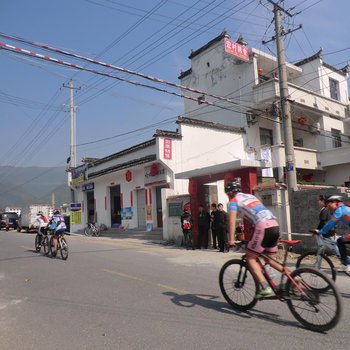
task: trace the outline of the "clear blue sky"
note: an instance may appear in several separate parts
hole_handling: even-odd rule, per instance
[[[177,83],[180,72],[190,67],[189,54],[215,37],[225,28],[234,40],[241,33],[250,46],[275,54],[275,44],[262,45],[261,40],[269,40],[274,33],[272,8],[267,0],[233,0],[131,0],[127,1],[115,0],[1,0],[0,23],[0,32],[43,43],[84,56],[138,71]],[[171,130],[176,130],[175,118],[183,113],[183,102],[181,98],[124,83],[85,72],[79,72],[50,63],[0,50],[0,110],[1,126],[0,149],[0,165],[27,166],[55,166],[64,165],[69,154],[69,90],[63,87],[72,77],[76,88],[75,101],[77,108],[77,163],[84,157],[101,157],[114,153],[151,138],[157,128]],[[349,26],[350,0],[285,0],[284,8],[296,8],[291,13],[302,12],[292,18],[286,18],[285,27],[291,29],[302,23],[303,28],[286,37],[285,41],[287,58],[291,62],[308,57],[323,47],[325,62],[340,68],[349,61],[350,51]],[[0,41],[74,63],[83,64],[75,60],[0,37]],[[125,78],[150,83],[135,77],[113,72]],[[98,140],[123,134],[107,141],[81,145]],[[103,71],[102,67],[88,66]]]

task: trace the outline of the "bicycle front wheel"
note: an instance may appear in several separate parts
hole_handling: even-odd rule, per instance
[[[294,317],[303,325],[310,330],[322,332],[327,331],[336,326],[341,316],[342,307],[340,294],[332,280],[318,270],[311,268],[299,268],[290,273],[298,287],[293,283],[291,279],[288,279],[286,284],[287,304]],[[324,286],[321,290],[318,286]]]
[[[35,248],[36,252],[38,252],[39,253],[41,249],[41,239],[40,235],[37,234],[35,238]]]
[[[96,225],[94,230],[94,234],[97,238],[100,234],[100,227]]]
[[[219,274],[219,283],[222,294],[228,303],[234,308],[240,310],[247,310],[252,308],[256,305],[257,301],[255,297],[259,287],[252,274],[247,266],[246,262],[240,259],[233,259],[226,262],[222,267]]]
[[[44,255],[47,255],[49,252],[49,243],[48,236],[46,235],[44,235],[42,240],[42,244]]]
[[[52,234],[49,240],[49,251],[51,255],[52,255],[52,254],[54,250],[54,238]]]
[[[309,251],[311,252],[306,252],[302,254],[301,254],[296,263],[296,268],[302,267],[309,268],[313,268],[318,269],[327,276],[331,278],[335,282],[337,273],[334,265],[330,258],[327,255],[323,254],[317,255],[317,252],[315,252]]]
[[[89,226],[87,226],[84,230],[84,234],[87,236],[91,236],[93,232],[91,227]]]
[[[68,247],[67,241],[66,241],[64,237],[61,237],[60,240],[59,244],[60,246],[60,253],[63,260],[67,260],[69,252]]]

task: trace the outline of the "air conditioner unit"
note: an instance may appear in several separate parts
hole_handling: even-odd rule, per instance
[[[246,117],[248,126],[251,125],[255,124],[257,121],[257,116],[251,113],[246,113]]]
[[[316,134],[320,134],[321,130],[321,126],[319,122],[316,122],[312,124],[311,129],[311,133]]]

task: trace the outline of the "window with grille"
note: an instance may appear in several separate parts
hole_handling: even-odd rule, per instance
[[[329,78],[330,94],[330,96],[331,98],[339,101],[340,100],[339,91],[339,83],[338,81],[331,78]]]
[[[334,129],[332,127],[331,131],[332,137],[333,148],[337,148],[342,146],[341,135],[340,130]]]
[[[272,130],[263,128],[260,128],[260,144],[263,145],[273,145],[273,137]]]

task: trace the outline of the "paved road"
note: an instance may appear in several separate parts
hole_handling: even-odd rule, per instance
[[[340,324],[326,334],[311,332],[300,326],[290,313],[287,306],[277,301],[261,301],[251,312],[241,313],[232,310],[222,298],[218,285],[218,273],[222,264],[233,254],[223,254],[212,251],[188,251],[171,246],[156,245],[157,237],[142,240],[142,233],[99,238],[76,236],[69,236],[70,255],[67,261],[49,258],[33,252],[34,235],[0,231],[0,349],[157,349],[279,349],[322,349],[347,348],[350,343],[350,335],[348,331],[349,318],[350,279],[340,275],[338,283],[344,299],[344,313]]]

